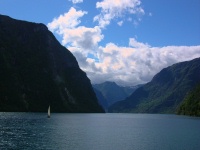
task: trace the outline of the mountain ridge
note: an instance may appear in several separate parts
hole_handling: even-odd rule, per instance
[[[78,63],[72,53],[59,43],[53,35],[44,24],[36,23],[13,19],[11,17],[0,15],[0,70],[1,68],[0,77],[0,90],[1,94],[0,99],[0,111],[24,111],[45,112],[50,104],[52,112],[104,112],[100,105],[98,104],[96,96],[92,88],[90,81],[86,75],[79,67]]]
[[[99,84],[93,84],[93,89],[94,89],[96,94],[99,101],[103,106],[105,110],[107,110],[109,106],[116,102],[124,99],[130,95],[134,90],[141,86],[141,85],[134,86],[130,87],[129,86],[125,87],[117,85],[115,82],[107,81]]]
[[[196,84],[200,82],[200,58],[197,58],[190,61],[187,61],[179,63],[173,65],[163,69],[153,77],[153,79],[148,83],[139,88],[129,97],[126,100],[118,102],[114,104],[109,108],[109,112],[128,112],[151,113],[175,113],[178,107],[183,100],[184,98],[187,94]]]

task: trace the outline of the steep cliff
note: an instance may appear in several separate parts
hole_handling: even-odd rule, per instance
[[[55,112],[103,112],[103,109],[98,105],[97,99],[90,82],[85,73],[80,69],[74,56],[65,47],[61,46],[52,33],[47,28],[45,25],[16,20],[6,16],[0,15],[0,111],[31,111],[42,112],[47,110],[48,105],[51,105],[51,110]]]

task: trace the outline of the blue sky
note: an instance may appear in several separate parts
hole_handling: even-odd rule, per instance
[[[32,1],[24,0],[0,0],[0,14],[7,15],[13,18],[38,23],[44,23],[52,31],[59,41],[71,51],[75,56],[80,66],[87,74],[93,83],[98,83],[106,81],[114,81],[121,85],[134,85],[147,82],[151,80],[153,76],[163,68],[177,62],[189,60],[200,56],[200,0],[114,0],[51,0],[36,0]]]

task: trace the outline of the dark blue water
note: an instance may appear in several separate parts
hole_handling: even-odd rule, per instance
[[[138,114],[52,114],[49,120],[46,113],[0,113],[0,150],[9,149],[29,149],[67,150],[200,150],[200,118],[171,115],[160,115]]]

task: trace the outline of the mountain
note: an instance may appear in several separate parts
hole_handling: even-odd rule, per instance
[[[52,112],[104,112],[101,106],[99,105],[91,84],[85,73],[80,69],[76,60],[69,50],[62,46],[56,39],[53,34],[49,31],[45,25],[27,22],[13,19],[7,16],[0,15],[0,94],[0,111],[22,111],[45,112],[50,104]]]
[[[99,103],[103,108],[107,113],[108,105],[108,101],[103,95],[100,91],[94,88],[93,89],[97,97]]]
[[[93,87],[95,90],[96,91],[100,92],[101,93],[101,97],[100,98],[98,93],[97,95],[97,99],[98,98],[100,102],[106,100],[107,102],[107,106],[109,106],[118,101],[123,100],[127,97],[130,96],[130,95],[134,90],[138,88],[138,86],[128,87],[123,87],[118,85],[114,82],[110,82],[109,81],[99,84],[94,84]]]
[[[179,63],[173,65],[162,70],[157,74],[153,77],[152,81],[144,85],[136,90],[133,94],[123,101],[118,102],[114,104],[109,108],[109,112],[129,112],[152,113],[175,113],[178,107],[190,90],[194,87],[199,83],[200,83],[200,58],[198,58],[193,60]]]
[[[184,115],[196,116],[200,116],[200,84],[192,90],[185,98],[184,101],[183,101],[178,109],[177,114]]]

